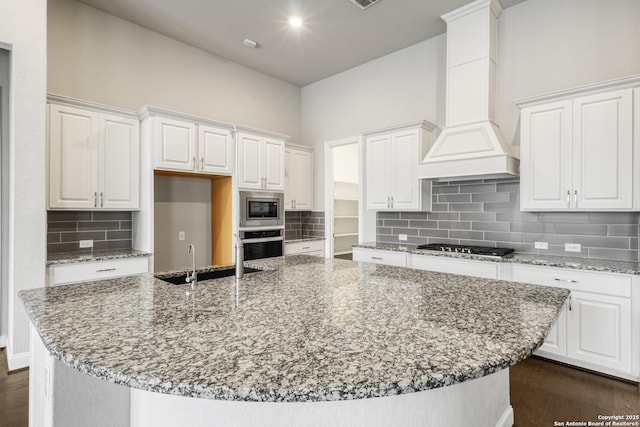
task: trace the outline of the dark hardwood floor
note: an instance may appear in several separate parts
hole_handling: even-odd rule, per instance
[[[10,373],[7,372],[7,362],[6,349],[2,348],[0,351],[0,427],[24,427],[28,426],[28,393],[29,373],[27,368]]]
[[[538,358],[529,358],[511,368],[510,376],[511,386],[511,403],[514,409],[516,427],[553,427],[555,421],[597,421],[597,415],[640,415],[640,390],[637,384],[631,384],[556,364]],[[0,427],[28,427],[28,369],[7,374],[6,349],[0,349]]]

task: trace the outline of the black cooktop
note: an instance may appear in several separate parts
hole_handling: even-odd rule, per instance
[[[417,249],[431,250],[436,251],[469,254],[488,256],[503,257],[508,255],[514,252],[514,249],[508,248],[485,247],[481,246],[476,246],[454,245],[438,243],[431,244],[426,244],[418,246]]]

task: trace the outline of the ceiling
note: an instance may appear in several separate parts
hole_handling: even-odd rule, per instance
[[[382,0],[363,11],[349,0],[188,0],[178,2],[171,0],[78,0],[86,4],[231,61],[238,63],[299,86],[306,85],[445,32],[446,26],[439,16],[470,2],[469,0]],[[291,28],[287,22],[290,15],[298,15],[305,21],[300,28]],[[258,42],[258,47],[254,49],[243,46],[245,37]],[[509,7],[525,0],[501,0],[503,7]]]

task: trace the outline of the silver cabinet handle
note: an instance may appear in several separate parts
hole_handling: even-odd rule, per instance
[[[195,170],[196,168],[196,160],[195,155],[192,159],[192,169]]]
[[[578,280],[570,279],[568,279],[554,278],[555,281],[569,283],[578,283]]]
[[[306,246],[301,248],[304,250],[305,249],[310,249],[310,246]]]
[[[98,196],[97,192],[94,192],[94,207],[97,207],[97,194]]]
[[[200,169],[202,170],[204,169],[203,164],[203,157],[201,157],[200,162]]]
[[[388,195],[387,200],[387,208],[388,208],[392,207],[390,205],[390,198]]]
[[[100,206],[102,209],[103,205],[103,192],[100,192]]]
[[[107,268],[105,269],[100,269],[95,271],[99,273],[102,272],[107,272],[116,271],[116,268]]]
[[[578,206],[578,194],[577,190],[574,190],[574,207],[577,208]]]
[[[377,257],[371,256],[371,259],[379,260],[383,260],[383,258],[381,257]]]
[[[394,206],[394,198],[395,197],[391,196],[391,208],[395,207]]]
[[[569,298],[569,311],[572,311],[572,296],[570,293]]]
[[[570,202],[570,190],[567,190],[567,207],[569,208],[571,207]]]

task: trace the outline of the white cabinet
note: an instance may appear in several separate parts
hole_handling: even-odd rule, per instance
[[[402,267],[407,267],[407,253],[403,252],[374,249],[355,247],[353,249],[353,260],[371,263],[378,264]]]
[[[396,210],[400,211],[415,210],[431,210],[431,185],[430,181],[418,179],[418,163],[422,160],[432,143],[432,132],[435,126],[425,121],[421,122],[365,133],[365,163],[366,203],[367,209],[376,210]]]
[[[238,189],[256,189],[284,191],[284,139],[262,135],[241,130],[237,135],[237,163],[238,185]]]
[[[639,377],[638,366],[633,366],[632,359],[637,356],[638,337],[632,334],[633,316],[632,280],[630,276],[596,272],[590,272],[555,268],[520,265],[516,264],[513,270],[513,281],[565,288],[571,290],[570,298],[542,346],[538,351],[539,355],[586,368],[614,375],[626,377]]]
[[[232,127],[221,123],[203,122],[195,117],[191,118],[183,116],[177,117],[169,117],[170,112],[162,112],[163,115],[158,115],[156,110],[147,108],[147,113],[153,116],[149,119],[154,121],[155,161],[155,169],[219,175],[231,175],[233,171],[233,142]]]
[[[87,103],[86,108],[81,101],[70,100],[70,104],[60,103],[64,98],[56,97],[56,102],[49,103],[49,127],[48,150],[49,180],[48,205],[49,209],[109,209],[130,210],[139,208],[140,163],[139,122],[135,114],[106,107],[100,111],[100,106]]]
[[[284,180],[285,194],[284,201],[286,210],[311,210],[313,203],[313,154],[309,148],[294,148],[288,145],[285,147],[284,160]]]
[[[48,267],[48,278],[47,282],[49,286],[63,284],[99,280],[141,274],[148,273],[148,257],[133,257],[120,259],[99,261],[81,262],[69,264],[55,264]]]
[[[287,255],[301,254],[322,257],[324,257],[324,240],[309,240],[307,241],[293,242],[289,242],[285,241],[284,250],[284,254]]]
[[[426,270],[454,274],[472,276],[493,279],[498,279],[498,263],[494,262],[489,262],[452,258],[441,256],[435,256],[415,254],[410,255],[409,267],[422,270]]]
[[[556,211],[571,210],[596,211],[637,210],[637,190],[632,183],[639,172],[633,170],[637,144],[633,134],[634,125],[633,84],[640,85],[640,79],[625,79],[615,84],[601,84],[564,92],[518,101],[521,110],[521,209],[533,211]]]

